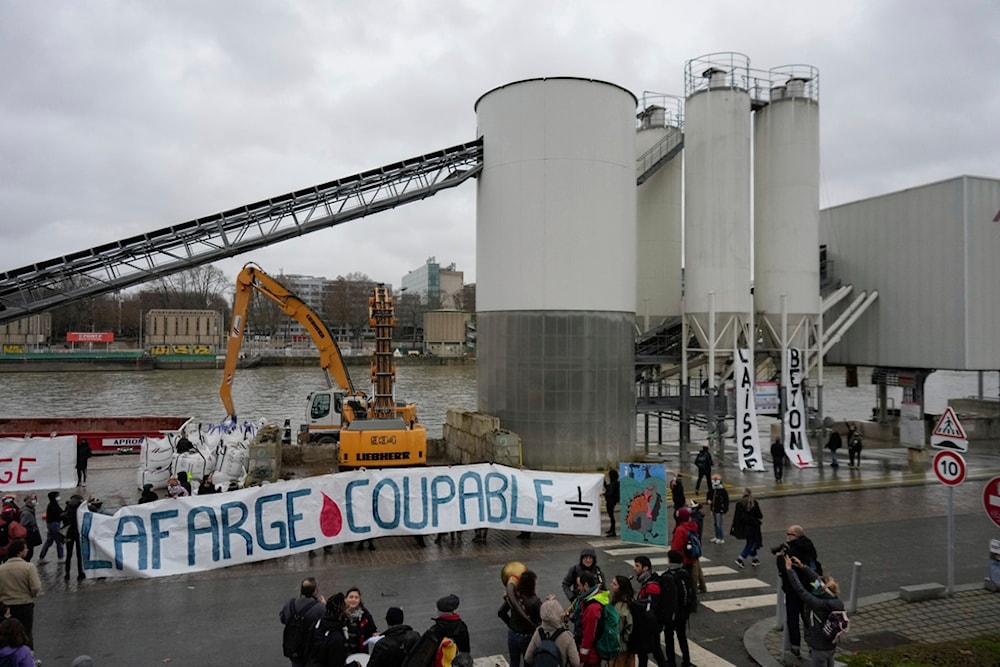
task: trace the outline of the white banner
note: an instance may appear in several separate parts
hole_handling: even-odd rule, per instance
[[[750,362],[750,349],[738,349],[735,368],[736,376],[736,439],[740,470],[765,471],[759,436],[754,394],[754,379],[753,366]]]
[[[602,475],[520,470],[490,463],[462,466],[351,471],[211,495],[168,499],[120,508],[113,516],[92,513],[81,507],[79,514],[83,563],[87,574],[94,577],[157,577],[219,568],[286,556],[333,544],[394,535],[428,534],[485,527],[507,530],[600,536]]]
[[[805,362],[800,350],[796,348],[789,348],[788,353],[788,367],[789,377],[786,410],[783,419],[783,431],[786,453],[790,461],[800,469],[814,464],[813,458],[808,442],[806,429],[808,417],[803,384],[804,366]]]
[[[16,493],[24,491],[74,488],[76,484],[75,466],[76,458],[76,435],[66,436],[18,438],[0,437],[0,487],[6,493]]]

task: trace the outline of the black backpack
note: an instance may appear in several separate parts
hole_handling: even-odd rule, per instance
[[[534,653],[534,662],[532,663],[534,667],[561,667],[563,663],[561,653],[555,641],[557,637],[565,631],[564,627],[557,629],[551,636],[547,635],[543,628],[539,628],[538,632],[541,640]]]
[[[299,610],[296,604],[299,600],[295,600],[290,604],[292,616],[285,624],[283,634],[283,652],[285,657],[296,659],[300,661],[304,660],[307,647],[312,628],[312,624],[306,619],[306,614],[319,602],[313,598],[303,609]]]
[[[676,595],[676,611],[679,613],[689,614],[695,611],[697,604],[697,599],[693,583],[689,572],[683,567],[668,570],[665,574],[669,574],[675,585]]]
[[[409,650],[413,648],[419,640],[420,635],[411,629],[405,632],[398,632],[386,633],[371,649],[369,664],[373,667],[381,665],[395,667],[403,663]]]
[[[443,631],[439,625],[435,623],[423,633],[420,638],[414,645],[407,654],[405,660],[401,663],[401,667],[428,667],[432,665],[441,642],[446,638]]]

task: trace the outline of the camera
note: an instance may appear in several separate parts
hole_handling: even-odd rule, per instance
[[[784,555],[787,553],[788,547],[787,543],[783,543],[770,549],[771,554],[776,555]]]

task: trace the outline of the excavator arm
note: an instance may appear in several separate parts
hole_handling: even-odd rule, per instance
[[[232,319],[229,332],[223,378],[219,394],[228,417],[235,419],[236,414],[231,392],[233,379],[238,362],[240,349],[243,341],[248,307],[254,291],[277,303],[281,311],[301,324],[310,335],[319,353],[320,365],[326,372],[330,386],[335,384],[349,396],[357,396],[338,345],[321,318],[302,300],[254,264],[246,264],[237,277]]]

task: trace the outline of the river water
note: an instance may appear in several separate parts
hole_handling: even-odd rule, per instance
[[[191,417],[204,422],[220,421],[225,415],[218,393],[221,370],[202,370],[8,373],[0,374],[0,417],[169,415]],[[319,368],[261,367],[237,372],[232,392],[239,417],[264,418],[278,423],[289,417],[295,432],[304,417],[307,394],[325,383]],[[440,437],[448,408],[476,409],[476,370],[474,365],[450,366],[400,366],[397,371],[396,399],[414,401],[430,438]],[[834,419],[868,420],[876,403],[876,388],[869,383],[870,369],[859,368],[860,387],[846,388],[843,367],[825,368],[824,383],[824,413]],[[927,383],[926,412],[942,413],[949,399],[978,395],[978,374],[940,371],[931,375]],[[998,397],[998,375],[993,372],[984,374],[984,397]],[[894,387],[889,389],[890,408],[899,406],[903,390]],[[355,369],[356,386],[364,389],[360,374]],[[815,388],[816,376],[809,383]]]

